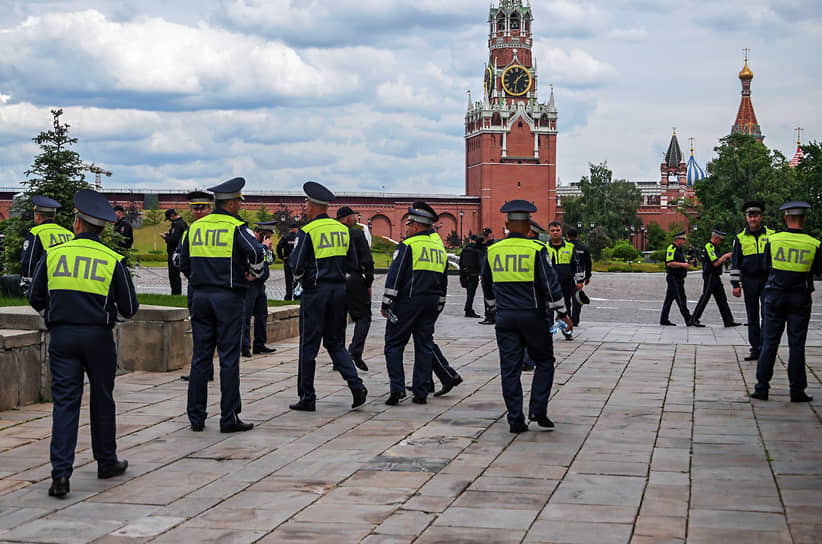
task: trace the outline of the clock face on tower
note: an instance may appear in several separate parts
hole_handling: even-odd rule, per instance
[[[522,96],[530,89],[532,80],[530,73],[526,68],[520,65],[512,65],[505,70],[502,76],[502,82],[504,89],[509,95],[516,96]]]
[[[487,96],[491,96],[493,89],[493,72],[491,68],[487,67],[485,72],[484,81],[484,90]]]

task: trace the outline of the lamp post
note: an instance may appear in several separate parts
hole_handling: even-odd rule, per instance
[[[636,248],[635,242],[636,229],[634,225],[631,225],[630,230],[631,241],[632,247]]]
[[[463,220],[464,212],[463,210],[459,210],[460,224],[460,245],[464,244],[463,243]]]

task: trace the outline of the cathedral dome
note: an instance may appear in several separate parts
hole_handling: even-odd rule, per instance
[[[752,71],[750,69],[748,65],[746,59],[744,67],[741,72],[740,70],[739,77],[742,80],[749,80],[753,79],[754,75]]]

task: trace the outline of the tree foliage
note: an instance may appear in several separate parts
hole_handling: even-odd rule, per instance
[[[801,147],[803,156],[795,170],[796,184],[792,199],[806,201],[812,206],[804,227],[807,232],[818,238],[822,237],[822,145],[818,142],[811,142]]]
[[[461,241],[459,235],[454,228],[448,235],[445,240],[445,245],[450,248],[455,248],[461,246]]]
[[[599,260],[601,257],[603,249],[611,246],[612,242],[611,238],[607,234],[601,227],[596,227],[588,232],[586,242],[593,260]]]

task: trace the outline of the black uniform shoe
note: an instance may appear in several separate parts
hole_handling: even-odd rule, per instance
[[[352,358],[354,363],[357,368],[363,371],[369,371],[368,367],[361,357],[355,357],[357,358]]]
[[[745,361],[754,361],[759,359],[759,352],[754,352],[753,350],[749,355],[744,358]]]
[[[424,397],[418,397],[414,396],[412,399],[413,403],[418,404],[427,404],[427,399]]]
[[[252,352],[254,353],[252,354],[271,353],[276,352],[276,348],[272,348],[264,345],[264,346],[258,348],[254,348]]]
[[[181,377],[180,375],[180,379],[187,382],[190,381],[190,376],[188,375],[182,375]]]
[[[495,320],[486,318],[486,319],[483,320],[479,322],[479,324],[488,325],[495,324]]]
[[[235,420],[234,423],[225,426],[221,425],[220,430],[221,433],[226,433],[243,432],[251,430],[255,425],[252,423],[245,423],[235,416]]]
[[[723,325],[727,328],[728,327],[735,327],[743,325],[741,324],[743,323],[735,322],[730,322]]]
[[[810,396],[803,392],[795,393],[792,392],[790,398],[791,402],[794,403],[805,402],[809,402],[813,400],[813,397]]]
[[[465,317],[468,318],[479,318],[483,317],[472,310],[470,311],[466,311],[465,313]]]
[[[427,392],[432,393],[435,391],[435,387],[433,381],[428,381],[425,385]],[[409,391],[413,392],[413,387],[407,385],[406,388]]]
[[[385,404],[391,406],[395,406],[399,404],[399,402],[406,398],[407,396],[405,392],[391,392],[388,398],[386,399]]]
[[[291,410],[302,411],[308,411],[312,412],[316,409],[314,403],[306,403],[302,401],[299,401],[296,403],[288,405]]]
[[[547,416],[541,416],[529,415],[529,420],[536,421],[539,426],[544,428],[553,429],[555,426],[553,422]]]
[[[463,379],[458,375],[455,379],[451,380],[448,384],[444,385],[440,390],[434,393],[434,397],[439,397],[446,394],[455,387],[463,382]]]
[[[62,497],[66,495],[70,492],[70,488],[69,479],[66,477],[62,477],[53,479],[52,483],[48,491],[48,496],[58,497]]]
[[[666,321],[660,321],[660,325],[663,326],[676,326],[676,324],[668,320],[664,320]]]
[[[693,321],[693,320],[687,323],[688,328],[689,327],[692,327],[703,328],[706,326],[698,321]]]
[[[98,464],[97,479],[106,479],[124,474],[128,466],[128,460],[119,460],[111,463]]]
[[[191,423],[190,427],[193,432],[202,432],[204,429],[204,423]]]
[[[243,349],[241,353],[242,356],[245,357],[251,357],[252,355],[250,349]]]
[[[526,422],[522,421],[509,426],[509,432],[516,434],[528,431],[528,426]]]
[[[756,390],[750,394],[750,398],[765,401],[767,401],[769,395],[767,390]]]
[[[353,399],[352,403],[351,408],[356,408],[364,404],[366,400],[368,391],[364,386],[362,388],[352,391],[352,395]]]

